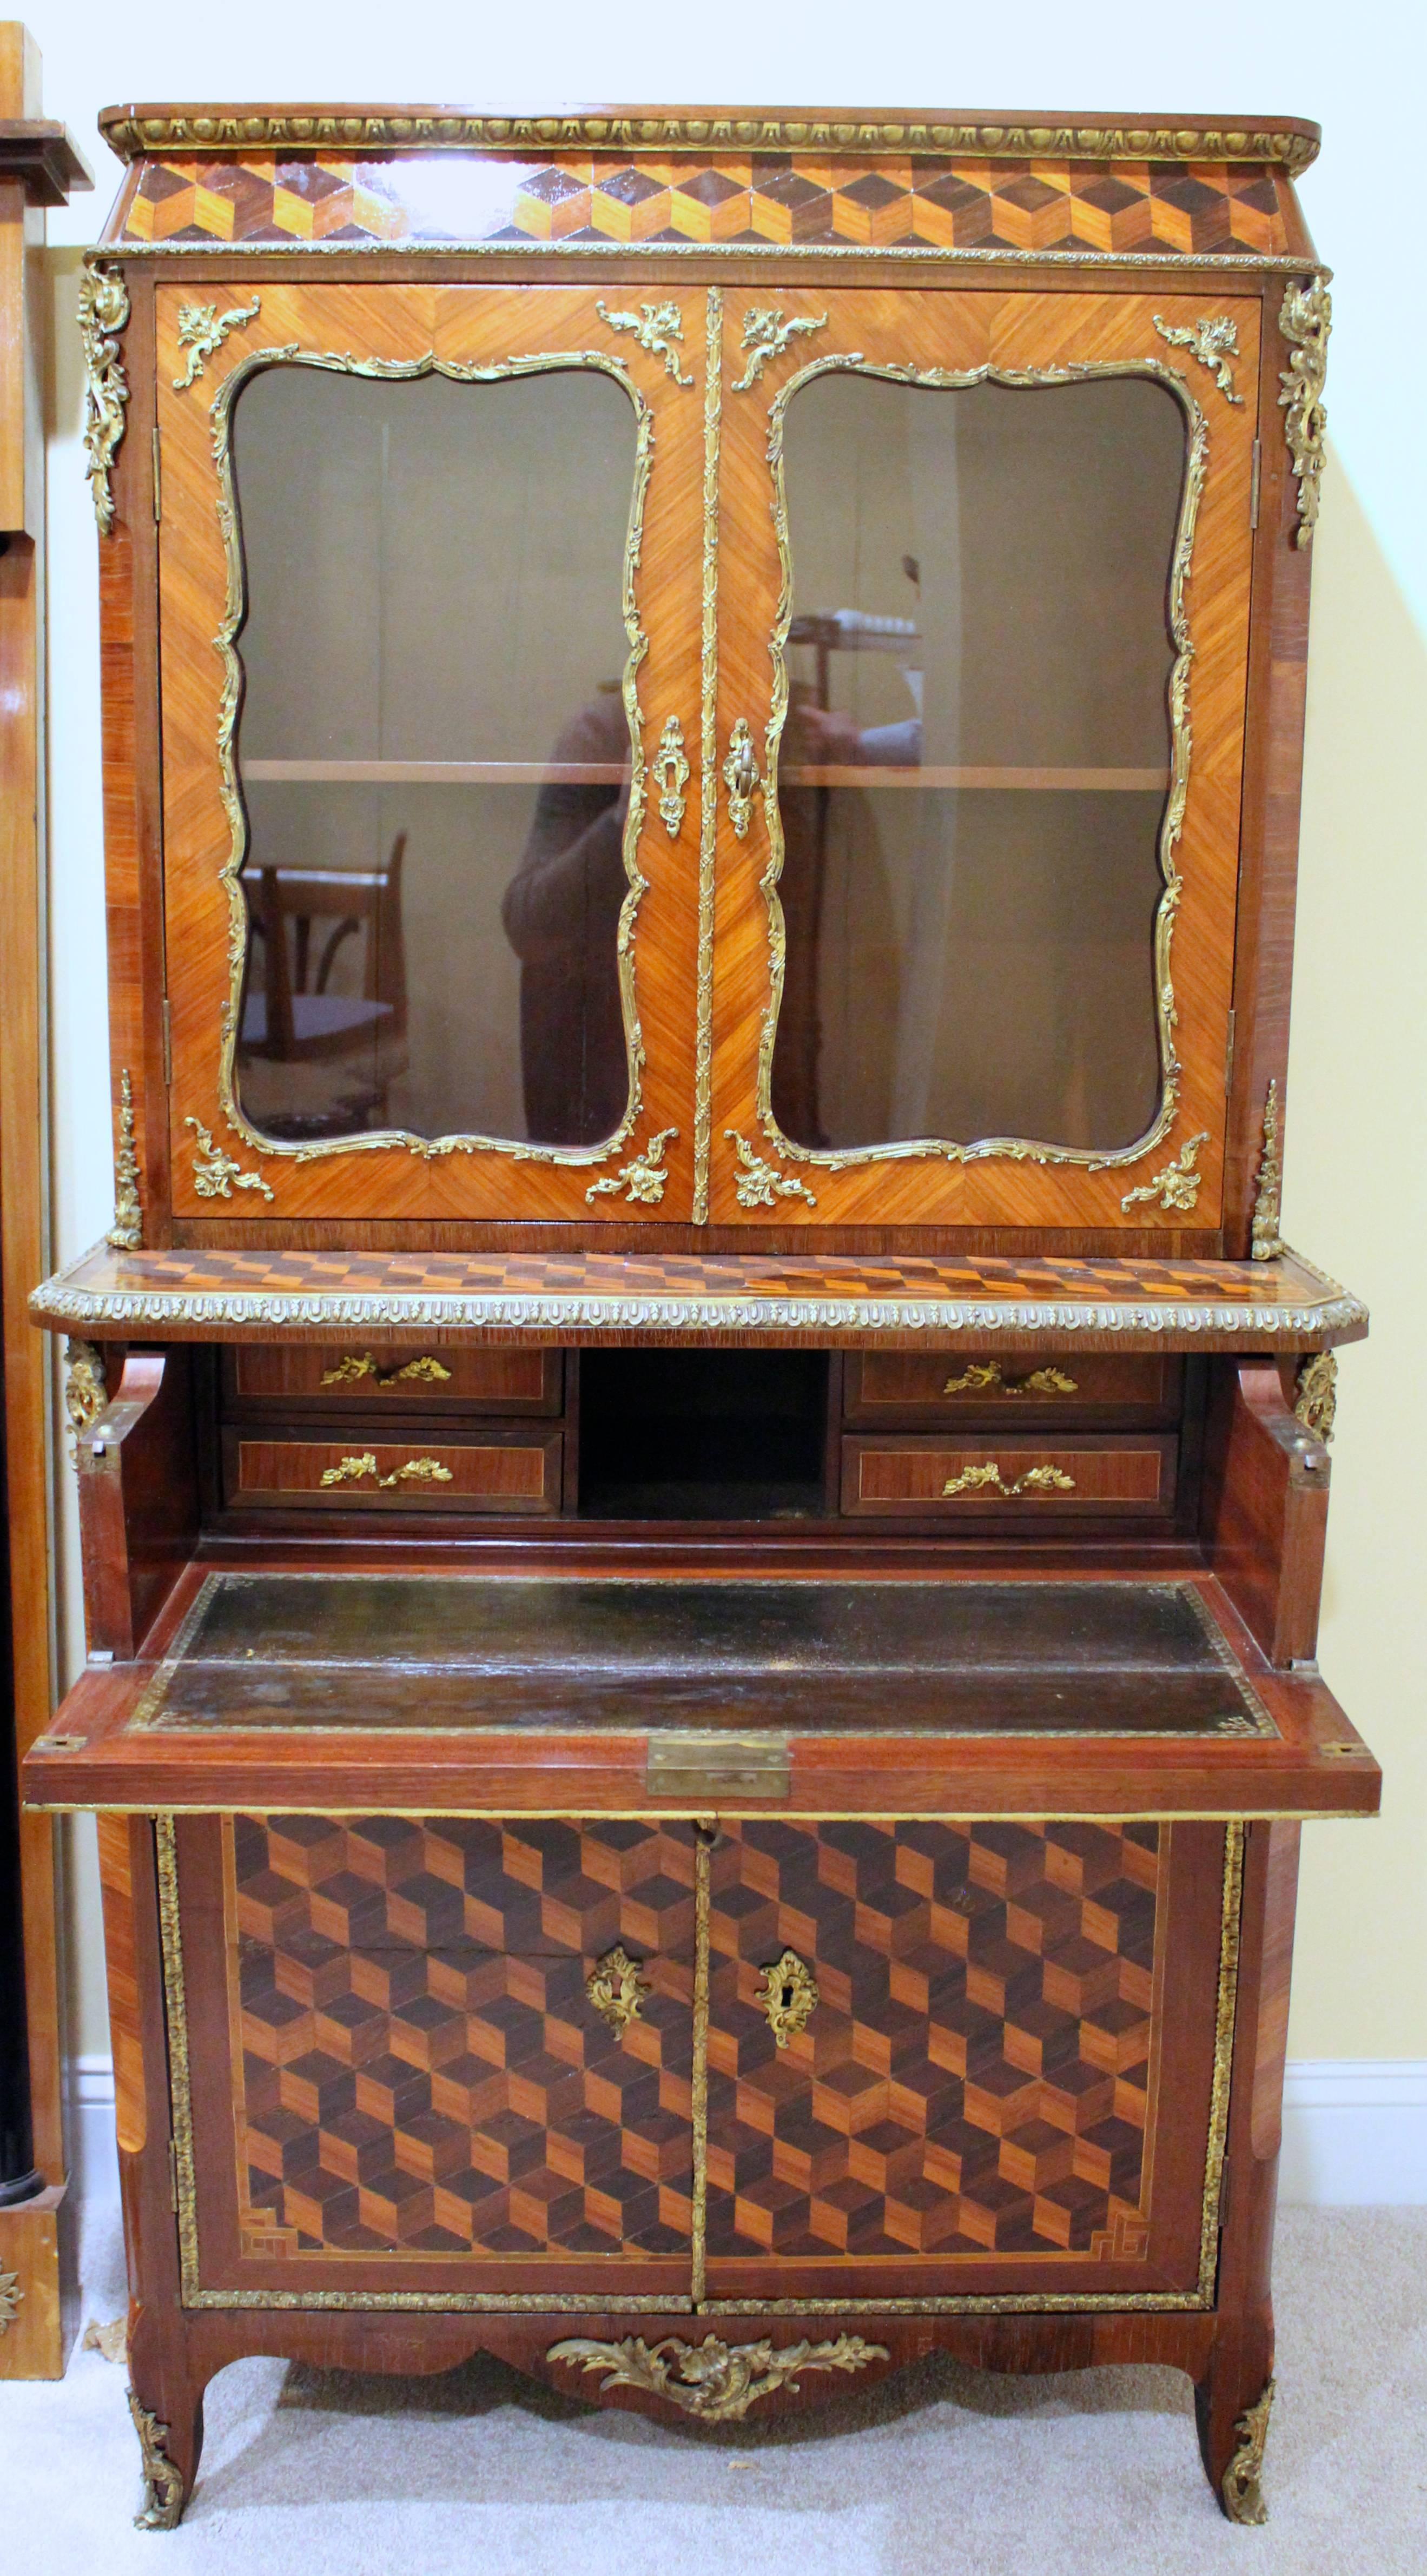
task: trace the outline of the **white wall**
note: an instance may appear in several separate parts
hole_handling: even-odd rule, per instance
[[[1140,0],[1076,9],[1030,0],[999,14],[925,3],[876,13],[862,0],[730,0],[697,14],[648,0],[599,11],[564,0],[506,13],[431,5],[409,17],[363,0],[330,9],[266,0],[217,13],[146,0],[121,13],[97,0],[31,0],[27,18],[45,55],[46,101],[98,163],[99,194],[50,219],[56,327],[51,386],[51,801],[58,1256],[71,1257],[103,1230],[111,1207],[105,1042],[94,532],[77,443],[81,389],[73,314],[76,246],[90,237],[119,173],[93,131],[96,109],[118,98],[740,102],[1311,115],[1325,125],[1325,154],[1301,185],[1319,248],[1337,270],[1329,392],[1333,447],[1318,531],[1294,1033],[1288,1083],[1286,1222],[1290,1238],[1369,1297],[1375,1337],[1345,1357],[1322,1649],[1326,1672],[1388,1771],[1383,1821],[1308,1830],[1291,2051],[1302,2059],[1427,2060],[1427,1947],[1421,1848],[1427,1769],[1421,1528],[1427,1483],[1427,1378],[1412,1282],[1425,1274],[1422,746],[1427,739],[1427,497],[1418,111],[1427,81],[1426,12],[1386,0],[1249,9],[1239,0],[1148,10]],[[98,1911],[85,1862],[75,1879],[75,2049],[104,2047]],[[76,1573],[72,1543],[64,1559],[72,1640]]]

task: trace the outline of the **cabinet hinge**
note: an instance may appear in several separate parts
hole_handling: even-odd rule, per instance
[[[1230,1094],[1232,1087],[1235,1046],[1236,1022],[1236,1012],[1232,1009],[1228,1013],[1224,1076],[1224,1085],[1226,1097]],[[165,1004],[165,1027],[167,1031],[167,1004]]]
[[[171,1087],[172,1074],[171,1051],[171,1009],[169,998],[164,996],[161,1006],[162,1052],[163,1056],[163,1077],[166,1089]]]
[[[1262,449],[1261,440],[1256,437],[1253,443],[1252,456],[1252,470],[1250,500],[1250,528],[1256,531],[1259,521],[1259,505]]]
[[[159,429],[155,427],[151,434],[152,474],[152,498],[153,518],[156,525],[161,522],[161,478]]]
[[[179,2203],[176,2153],[175,2143],[171,2138],[168,2144],[169,2186],[171,2207],[174,2214],[178,2215]]]

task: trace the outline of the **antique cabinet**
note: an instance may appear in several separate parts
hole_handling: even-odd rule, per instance
[[[102,587],[117,1221],[107,1242],[35,1295],[38,1320],[70,1334],[90,1659],[26,1772],[37,1804],[99,1809],[146,2520],[176,2521],[196,2471],[205,2380],[244,2351],[433,2371],[483,2345],[562,2384],[713,2423],[801,2404],[941,2346],[1000,2370],[1161,2359],[1194,2378],[1205,2464],[1226,2513],[1254,2520],[1272,2380],[1269,2262],[1300,1821],[1374,1810],[1379,1774],[1315,1663],[1336,1347],[1367,1330],[1361,1304],[1280,1242],[1278,1216],[1308,575],[1321,465],[1328,291],[1292,190],[1316,128],[604,110],[557,115],[138,107],[104,120],[129,172],[83,289]]]

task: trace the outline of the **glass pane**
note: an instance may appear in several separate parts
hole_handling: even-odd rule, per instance
[[[631,745],[620,689],[628,645],[620,604],[638,432],[628,396],[599,372],[571,369],[471,386],[440,377],[373,381],[292,364],[258,374],[234,405],[234,464],[247,582],[238,760],[250,834],[242,876],[250,927],[236,1071],[241,1108],[259,1130],[278,1139],[335,1138],[388,1128],[578,1145],[606,1138],[626,1113],[628,1078],[616,952]]]
[[[779,762],[787,975],[772,1067],[772,1107],[783,1133],[806,1145],[845,1149],[928,1136],[962,1144],[1005,1134],[1098,1151],[1131,1144],[1154,1120],[1160,1081],[1152,948],[1171,745],[1166,690],[1174,656],[1165,607],[1184,467],[1184,417],[1162,386],[1132,377],[1059,388],[925,388],[834,372],[800,390],[786,415],[786,485],[794,581],[789,714]]]

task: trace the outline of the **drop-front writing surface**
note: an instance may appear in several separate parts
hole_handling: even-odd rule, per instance
[[[631,890],[622,848],[632,782],[620,590],[637,464],[637,418],[624,388],[599,372],[568,368],[473,385],[434,375],[392,382],[294,362],[266,367],[241,389],[231,419],[246,609],[238,645],[245,685],[236,749],[246,820],[247,969],[237,1056],[238,1100],[264,1135],[302,1139],[393,1127],[425,1138],[476,1133],[561,1145],[594,1144],[615,1132],[628,1108],[629,1081],[617,962],[620,912]]]

